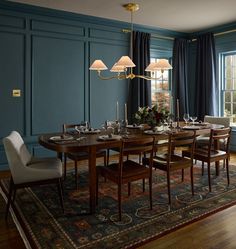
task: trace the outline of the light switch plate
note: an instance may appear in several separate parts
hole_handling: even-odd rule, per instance
[[[12,94],[13,97],[21,97],[21,90],[19,89],[13,89]]]

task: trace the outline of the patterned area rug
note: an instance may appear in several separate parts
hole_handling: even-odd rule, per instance
[[[99,201],[95,215],[89,215],[89,197],[87,177],[87,170],[80,170],[80,178],[79,190],[75,190],[75,185],[73,172],[69,173],[64,185],[64,197],[66,213],[63,216],[59,200],[56,186],[43,186],[18,190],[13,211],[22,227],[30,243],[33,248],[61,248],[65,249],[78,248],[133,248],[193,222],[214,213],[233,205],[236,203],[236,170],[235,166],[230,166],[230,176],[231,184],[227,186],[226,174],[225,169],[221,168],[219,177],[215,177],[214,167],[212,167],[212,193],[208,192],[207,174],[201,176],[201,168],[198,166],[194,166],[194,180],[195,194],[192,198],[188,170],[186,170],[184,182],[181,182],[181,172],[172,173],[171,183],[172,203],[171,209],[167,204],[168,200],[165,174],[158,170],[153,170],[153,210],[150,212],[149,205],[148,191],[142,193],[142,182],[136,182],[131,184],[131,196],[128,197],[127,190],[127,186],[123,186],[123,213],[121,222],[117,222],[117,187],[108,181],[106,183],[103,178],[99,178]],[[1,180],[2,194],[7,193],[9,180]],[[146,187],[148,190],[148,182]]]

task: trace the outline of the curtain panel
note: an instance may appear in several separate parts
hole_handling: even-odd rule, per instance
[[[131,122],[133,118],[134,113],[138,110],[138,107],[151,106],[151,82],[140,78],[135,78],[130,80],[129,84],[128,105],[128,109],[129,121]],[[150,61],[150,35],[151,34],[137,31],[133,31],[133,42],[132,46],[133,48],[132,52],[133,56],[133,62],[137,66],[133,68],[133,73],[136,75],[145,75],[145,68],[149,65]]]
[[[182,118],[184,113],[189,113],[188,87],[188,59],[189,45],[189,41],[186,39],[179,38],[175,38],[174,42],[173,51],[173,60],[172,67],[173,65],[172,78],[172,88],[174,100],[175,100],[173,104],[174,110],[176,110],[176,99],[179,99],[179,104],[180,118]]]
[[[215,46],[214,35],[211,33],[206,33],[208,34],[200,35],[197,39],[197,47],[196,70],[196,101],[195,105],[196,111],[196,115],[199,120],[203,120],[205,115],[213,115],[213,116],[217,115],[217,111],[218,107],[217,100],[218,86],[216,78],[216,59]]]

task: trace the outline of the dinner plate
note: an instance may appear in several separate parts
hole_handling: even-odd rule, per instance
[[[202,127],[194,125],[192,126],[184,126],[183,129],[190,130],[197,130],[202,128]]]
[[[96,134],[102,132],[98,129],[93,129],[95,130],[86,130],[81,132],[81,133],[86,134]]]
[[[98,140],[106,141],[117,140],[121,139],[121,136],[119,135],[112,135],[111,137],[107,135],[102,135],[98,137]]]
[[[50,140],[55,141],[62,141],[73,140],[74,139],[73,136],[65,135],[66,136],[61,137],[63,136],[53,136],[49,138]]]
[[[135,125],[137,126],[131,125],[127,125],[126,128],[137,129],[139,129],[143,127],[144,126],[138,125],[140,126]]]
[[[143,132],[146,134],[151,134],[149,135],[155,134],[153,135],[158,134],[163,134],[164,131],[155,131],[151,130],[147,130]]]

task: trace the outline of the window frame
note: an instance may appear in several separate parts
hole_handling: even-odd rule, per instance
[[[156,90],[155,92],[161,93],[165,93],[167,92],[169,93],[171,105],[170,108],[170,113],[173,113],[173,101],[171,101],[172,98],[173,100],[172,81],[172,71],[170,70],[168,70],[168,82],[169,80],[168,89],[166,90]],[[159,59],[167,59],[170,64],[172,64],[172,58],[167,56],[161,56],[156,54],[152,54],[150,57],[150,61],[154,59],[156,60]],[[152,94],[153,92],[151,87],[151,102],[153,106],[154,103],[152,101]],[[151,79],[151,83],[152,85],[152,81]],[[161,82],[161,79],[160,80]]]
[[[225,104],[225,92],[231,92],[231,94],[234,92],[236,92],[236,86],[235,89],[230,90],[226,89],[226,81],[225,83],[226,76],[226,72],[225,67],[226,69],[225,63],[227,55],[228,56],[232,56],[232,55],[236,56],[236,50],[234,51],[224,52],[220,54],[220,59],[219,66],[220,64],[219,70],[220,88],[220,112],[221,116],[224,116]],[[236,122],[234,123],[231,122],[230,126],[235,127],[236,127]],[[236,100],[235,102],[233,100],[230,102],[232,106],[234,103],[236,104]],[[235,81],[236,79],[236,72],[235,74]],[[232,109],[234,107],[231,107],[231,108]],[[236,113],[235,114],[236,116]]]

